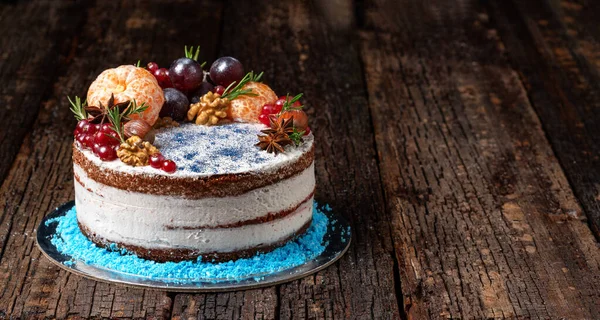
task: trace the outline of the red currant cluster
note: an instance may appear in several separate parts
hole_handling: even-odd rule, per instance
[[[310,129],[307,124],[308,120],[307,116],[305,112],[301,110],[291,110],[282,112],[284,104],[292,99],[292,97],[286,96],[280,96],[278,100],[273,104],[266,104],[264,105],[258,118],[260,122],[268,126],[270,125],[270,117],[284,118],[284,119],[292,117],[294,118],[294,126],[300,130],[304,130],[304,135],[310,134]],[[296,101],[291,104],[291,108],[299,108],[303,105],[298,101]]]
[[[173,173],[176,171],[177,167],[174,161],[165,159],[165,157],[160,153],[156,153],[152,155],[151,155],[149,159],[149,163],[151,167],[162,170],[168,173]]]
[[[91,123],[87,120],[80,120],[77,124],[74,134],[76,140],[83,149],[91,150],[97,157],[104,161],[112,161],[118,158],[117,151],[120,145],[119,140],[112,124],[108,123],[98,124]],[[167,160],[161,153],[157,153],[150,156],[150,165],[154,168],[162,170],[168,173],[174,173],[177,168],[176,163],[171,160]]]
[[[87,120],[80,120],[77,124],[74,134],[76,141],[80,144],[82,148],[90,150],[103,161],[111,161],[117,159],[117,154],[116,152],[120,144],[119,140],[115,131],[112,125],[108,123],[100,124],[95,124],[91,123]]]

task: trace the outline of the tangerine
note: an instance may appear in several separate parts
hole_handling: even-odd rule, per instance
[[[90,86],[88,90],[87,99],[88,105],[99,106],[101,102],[106,107],[111,96],[114,94],[115,104],[135,99],[138,105],[145,103],[148,107],[144,112],[131,116],[131,119],[143,119],[151,125],[153,125],[157,119],[164,102],[164,96],[163,91],[155,78],[150,72],[145,69],[131,65],[123,65],[116,68],[108,69],[102,72]]]
[[[231,101],[231,106],[229,109],[229,116],[233,121],[240,122],[251,122],[258,123],[262,108],[266,104],[272,104],[277,100],[277,96],[273,90],[267,85],[260,82],[256,82],[250,81],[243,86],[242,89],[252,89],[252,93],[257,95],[241,95]]]

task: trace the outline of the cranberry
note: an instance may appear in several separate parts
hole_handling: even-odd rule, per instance
[[[157,63],[153,62],[149,62],[147,65],[147,69],[152,73],[153,73],[157,70],[159,69],[159,65]]]
[[[156,154],[151,155],[149,159],[150,166],[156,169],[160,169],[165,161],[165,159],[163,155],[159,153],[154,153]]]
[[[269,115],[265,114],[260,114],[258,117],[259,121],[264,124],[268,126],[270,125]]]
[[[282,109],[285,102],[285,99],[279,99],[275,102],[274,106],[279,110],[281,110]]]
[[[177,167],[175,163],[171,160],[165,160],[162,164],[162,165],[161,169],[166,172],[169,173],[173,173],[176,171]]]
[[[110,146],[99,146],[101,147],[97,148],[96,153],[99,158],[104,161],[111,161],[116,159],[117,158],[117,154],[115,148]]]
[[[112,133],[114,132],[112,124],[108,123],[103,123],[105,124],[102,124],[99,131],[106,133]]]
[[[282,100],[282,102],[285,102],[290,100],[294,98],[292,97],[281,96],[280,95],[279,100]],[[292,103],[292,107],[299,107],[303,105],[298,101],[294,101],[296,102]]]
[[[153,73],[157,81],[161,88],[171,88],[174,86],[173,85],[169,76],[169,71],[165,68],[160,68],[156,70]]]
[[[83,140],[83,144],[85,148],[90,149],[93,147],[93,142],[94,140],[93,135],[88,135],[90,134],[86,135],[85,136]]]
[[[114,135],[112,130],[110,133],[105,132],[101,130],[101,131],[96,132],[93,137],[93,142],[102,146],[118,145],[119,141]]]
[[[215,86],[213,90],[214,90],[213,92],[217,94],[222,95],[224,93],[225,89],[226,88],[220,85],[216,85],[218,86]]]
[[[276,113],[275,111],[274,113],[275,108],[274,104],[266,104],[262,107],[261,112],[261,114],[268,115]]]
[[[75,134],[79,133],[83,133],[85,128],[89,126],[89,122],[86,120],[81,120],[76,124]]]
[[[85,142],[85,138],[87,135],[83,133],[78,133],[76,136],[76,140],[80,145],[81,147],[85,147],[84,140]]]

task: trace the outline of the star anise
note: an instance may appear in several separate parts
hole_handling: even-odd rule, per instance
[[[84,108],[88,115],[88,121],[91,123],[104,123],[106,120],[108,115],[108,111],[114,108],[118,108],[121,114],[125,111],[130,104],[130,101],[127,101],[115,104],[114,101],[114,95],[112,95],[108,102],[106,107],[100,101],[99,106],[88,106],[84,107]]]
[[[288,136],[294,132],[293,117],[285,119],[284,118],[280,119],[276,115],[272,115],[269,117],[270,125],[270,129],[261,130],[262,133],[269,134],[273,133],[274,134],[278,133],[288,135]]]
[[[269,153],[274,153],[276,154],[285,152],[284,147],[292,143],[292,142],[288,135],[284,133],[269,133],[266,135],[258,135],[259,141],[256,145],[262,149],[267,151]]]

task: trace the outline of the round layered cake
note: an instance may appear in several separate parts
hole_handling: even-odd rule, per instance
[[[123,248],[143,258],[159,261],[181,261],[200,257],[204,260],[222,261],[250,256],[256,253],[269,251],[302,234],[311,224],[315,184],[313,135],[304,135],[302,144],[285,146],[285,152],[269,153],[256,147],[257,137],[266,125],[253,123],[228,123],[210,126],[185,123],[177,127],[164,128],[157,130],[153,144],[164,156],[177,164],[177,170],[172,174],[146,166],[130,166],[121,161],[103,161],[76,141],[73,148],[76,205],[78,222],[83,233],[99,246]]]

